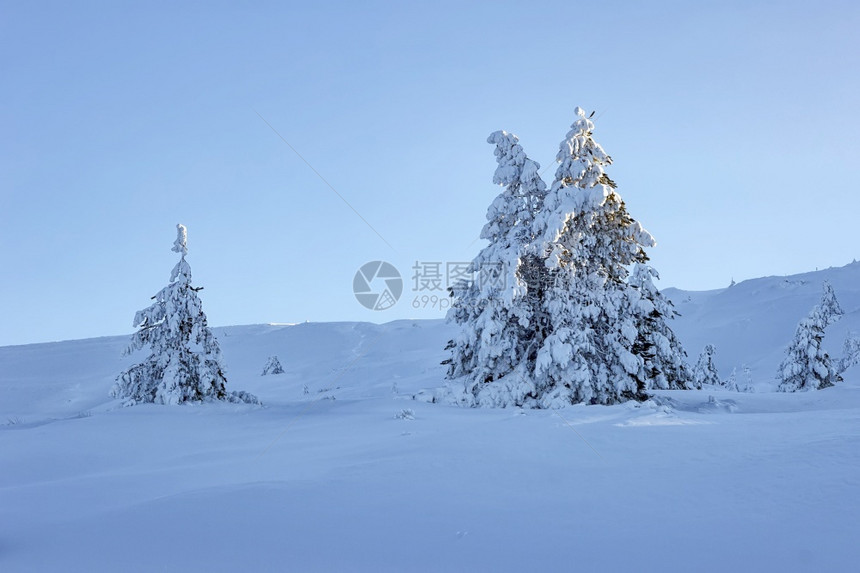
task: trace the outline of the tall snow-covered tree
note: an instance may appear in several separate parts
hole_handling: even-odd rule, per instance
[[[663,295],[655,286],[652,279],[659,278],[658,272],[647,264],[636,264],[627,282],[637,291],[639,297],[635,309],[638,319],[638,334],[633,353],[642,357],[644,371],[638,378],[645,379],[646,389],[687,389],[693,382],[691,373],[686,361],[686,352],[667,321],[678,315],[672,302]]]
[[[809,315],[798,323],[794,338],[786,351],[786,355],[777,372],[779,382],[778,391],[790,392],[823,389],[829,387],[842,380],[838,370],[838,366],[822,348],[822,342],[826,328],[837,321],[843,313],[831,285],[825,281],[821,302],[813,308]]]
[[[577,119],[560,147],[555,181],[548,193],[539,173],[539,166],[525,157],[514,136],[498,131],[487,140],[495,145],[498,167],[493,181],[506,187],[488,211],[488,221],[481,236],[491,242],[472,263],[471,271],[479,272],[485,265],[499,265],[503,270],[505,288],[498,290],[464,282],[451,289],[455,302],[448,319],[461,326],[459,334],[449,344],[449,389],[460,404],[495,406],[559,407],[573,403],[610,404],[629,399],[644,399],[649,388],[686,388],[690,378],[681,345],[666,321],[675,316],[671,303],[653,286],[654,269],[643,266],[630,278],[630,267],[648,261],[645,249],[655,244],[652,236],[630,216],[613,182],[603,170],[613,160],[592,137],[594,125],[581,108],[576,108]]]
[[[704,348],[699,356],[692,375],[693,385],[696,389],[702,389],[703,385],[719,386],[722,385],[719,375],[713,360],[715,352],[715,347],[709,343]]]
[[[539,173],[539,165],[527,157],[515,135],[499,130],[489,136],[488,143],[495,145],[495,154],[498,165],[492,182],[505,187],[488,208],[487,221],[480,236],[490,242],[472,262],[469,269],[476,280],[455,284],[451,290],[454,301],[448,320],[460,326],[459,332],[447,347],[452,356],[444,362],[448,364],[449,389],[455,400],[463,404],[497,406],[520,405],[532,389],[527,375],[528,345],[533,336],[534,308],[530,304],[535,296],[528,297],[529,283],[541,279],[540,271],[534,272],[535,259],[524,257],[525,247],[532,238],[532,221],[543,200],[546,190]]]
[[[610,404],[633,398],[644,399],[647,382],[643,356],[637,354],[636,342],[639,336],[637,307],[640,296],[627,281],[630,264],[647,262],[645,248],[655,245],[653,237],[629,215],[624,202],[615,190],[616,185],[603,171],[613,160],[592,137],[594,125],[581,108],[576,108],[577,118],[560,147],[555,180],[534,223],[537,239],[533,248],[548,261],[549,279],[542,303],[549,321],[548,334],[537,353],[535,372],[536,400],[539,407],[558,407],[573,403]]]
[[[172,250],[181,256],[171,273],[169,283],[152,297],[154,301],[150,306],[136,313],[133,325],[137,329],[127,350],[128,354],[149,347],[151,351],[146,359],[119,375],[111,391],[112,396],[123,400],[128,405],[144,403],[173,404],[219,400],[238,402],[259,403],[256,397],[244,392],[227,392],[219,344],[209,327],[197,292],[203,288],[192,286],[191,269],[186,260],[187,251],[187,230],[180,223]]]

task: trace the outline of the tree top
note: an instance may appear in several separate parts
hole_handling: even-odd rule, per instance
[[[179,253],[184,257],[188,253],[187,246],[187,228],[181,224],[177,224],[177,237],[171,251]]]

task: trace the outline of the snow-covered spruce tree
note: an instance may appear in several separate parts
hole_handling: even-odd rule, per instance
[[[709,343],[704,348],[700,354],[693,370],[692,380],[693,380],[692,386],[698,389],[702,389],[703,385],[716,386],[721,386],[721,381],[716,368],[714,364],[713,359],[715,352],[715,347]]]
[[[829,281],[824,281],[822,299],[820,305],[822,313],[826,322],[826,326],[833,324],[839,320],[845,314],[836,297],[835,292]]]
[[[755,387],[752,380],[751,369],[748,365],[744,364],[742,367],[743,375],[744,375],[743,386],[738,385],[738,391],[746,393],[755,393]]]
[[[612,163],[611,158],[592,138],[594,125],[581,108],[576,108],[577,119],[561,145],[557,158],[560,164],[542,210],[535,218],[536,252],[548,258],[549,283],[544,293],[543,305],[549,320],[548,334],[538,350],[535,369],[536,405],[540,407],[560,407],[572,403],[610,404],[631,399],[644,399],[647,379],[643,374],[645,360],[636,344],[639,334],[638,292],[627,281],[629,265],[648,261],[644,248],[655,245],[653,237],[630,216],[622,199],[615,191],[616,184],[604,173],[604,167]]]
[[[720,382],[720,386],[729,391],[738,391],[737,374],[737,369],[733,368],[731,373],[729,377],[725,380]]]
[[[168,404],[222,400],[236,402],[259,403],[256,397],[244,392],[227,393],[219,345],[209,327],[197,293],[203,287],[193,287],[191,283],[191,270],[185,258],[187,254],[187,230],[181,223],[177,228],[177,237],[172,249],[181,256],[171,273],[169,284],[156,294],[152,305],[136,313],[133,326],[139,329],[132,337],[127,354],[149,346],[150,354],[144,361],[133,366],[118,377],[111,391],[111,396],[124,400],[126,405],[145,403]]]
[[[638,335],[634,347],[634,353],[642,357],[644,372],[638,378],[645,379],[646,389],[688,389],[693,383],[691,372],[685,360],[687,355],[679,340],[666,321],[678,315],[672,302],[659,291],[654,284],[652,278],[659,278],[658,272],[647,264],[636,264],[628,280],[629,284],[638,291],[639,299],[635,307],[638,317]]]
[[[840,375],[853,366],[860,363],[860,338],[856,334],[851,332],[843,343],[843,355],[839,361],[838,372]]]
[[[539,174],[540,166],[526,156],[515,135],[499,130],[488,137],[488,143],[495,145],[495,154],[498,165],[492,182],[505,187],[488,208],[487,221],[479,237],[490,242],[472,262],[469,269],[476,280],[457,284],[451,290],[454,301],[447,320],[461,326],[458,335],[447,344],[452,356],[443,363],[448,364],[449,392],[454,400],[464,405],[507,406],[522,405],[525,396],[533,391],[528,374],[528,344],[534,336],[534,296],[537,286],[531,287],[528,282],[540,281],[542,274],[534,256],[524,257],[525,247],[532,238],[532,223],[535,213],[541,206],[547,189]]]
[[[842,380],[837,367],[826,352],[821,347],[826,327],[836,322],[843,314],[831,285],[825,281],[821,302],[813,308],[809,315],[798,323],[794,339],[786,351],[786,356],[776,373],[779,381],[778,391],[790,392],[823,389],[829,387]]]
[[[275,375],[284,373],[283,368],[277,356],[270,356],[267,361],[261,374],[263,376],[270,375]]]

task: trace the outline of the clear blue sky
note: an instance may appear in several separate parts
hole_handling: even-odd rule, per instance
[[[528,154],[548,169],[578,105],[597,112],[595,137],[616,160],[609,172],[632,213],[659,241],[650,254],[665,286],[704,290],[748,278],[846,264],[860,254],[855,230],[860,188],[860,122],[856,103],[860,85],[860,11],[856,2],[565,2],[542,3],[380,2],[223,3],[215,2],[5,2],[0,5],[0,269],[0,345],[129,333],[133,316],[169,278],[176,222],[189,226],[189,258],[211,325],[441,317],[441,311],[412,309],[411,268],[415,261],[467,262],[483,244],[476,240],[489,204],[499,190],[490,182],[495,164],[487,134],[501,128],[518,134]],[[406,275],[403,299],[383,313],[366,310],[352,297],[352,277],[363,262],[389,260]],[[256,114],[262,115],[394,248],[387,246]]]

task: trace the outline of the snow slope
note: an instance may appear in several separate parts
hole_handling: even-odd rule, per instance
[[[706,294],[667,290],[684,316],[675,324],[693,359],[703,344],[714,342],[721,373],[748,363],[759,390],[755,395],[707,391],[664,392],[652,402],[605,407],[570,407],[561,411],[469,410],[428,402],[442,380],[442,349],[452,330],[441,321],[399,321],[382,325],[351,323],[240,326],[215,329],[228,364],[228,388],[255,392],[266,405],[144,406],[120,408],[106,396],[114,377],[135,358],[119,356],[128,338],[108,338],[0,348],[0,571],[514,571],[518,570],[697,571],[854,571],[860,554],[856,541],[860,527],[860,377],[854,368],[836,388],[810,393],[771,393],[773,373],[798,322],[819,299],[823,279],[831,280],[847,315],[828,331],[829,346],[838,349],[845,331],[860,328],[860,264],[803,275],[757,279]],[[260,377],[268,357],[277,354],[286,373]],[[414,419],[396,417],[407,408]]]
[[[850,331],[860,332],[860,263],[855,262],[845,266],[785,277],[767,277],[745,281],[725,289],[702,292],[690,292],[669,288],[665,292],[681,314],[675,325],[675,330],[683,341],[692,363],[707,343],[716,345],[716,364],[725,378],[735,367],[740,375],[743,364],[749,366],[753,373],[753,378],[763,390],[770,389],[773,377],[798,324],[821,299],[823,281],[828,280],[834,288],[837,297],[846,315],[828,330],[824,346],[833,357],[841,355],[843,341]]]

